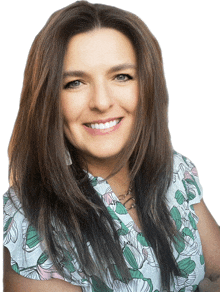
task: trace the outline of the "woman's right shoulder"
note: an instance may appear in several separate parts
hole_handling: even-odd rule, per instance
[[[13,188],[11,187],[10,187],[7,192],[3,195],[3,205],[4,215],[10,215],[10,217],[14,217],[14,215],[18,212],[22,214],[24,214],[23,212],[21,203],[17,194]]]
[[[17,194],[12,187],[3,195],[4,205],[4,238],[3,242],[4,246],[4,291],[11,292],[20,292],[31,291],[35,292],[46,291],[56,292],[61,291],[80,292],[82,289],[61,279],[61,278],[55,270],[50,260],[44,252],[44,247],[41,239],[36,229],[30,224],[23,211],[22,205]]]
[[[4,248],[4,291],[7,292],[31,292],[29,291],[36,292],[46,291],[51,292],[58,292],[62,291],[69,292],[82,292],[82,291],[81,287],[73,285],[63,280],[55,279],[40,281],[26,278],[20,275],[13,270],[10,263],[11,259],[10,258],[10,254],[7,248]]]
[[[25,218],[21,203],[16,193],[13,188],[9,188],[9,189],[3,196],[3,216],[4,236],[4,243],[8,243],[11,239],[13,241],[16,236],[18,230],[22,228],[21,225]]]

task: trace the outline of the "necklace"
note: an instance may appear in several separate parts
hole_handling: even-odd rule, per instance
[[[132,196],[132,187],[129,187],[129,188],[126,194],[120,195],[118,197],[119,201],[121,201],[125,200],[127,196],[131,195],[131,197],[130,197],[123,203],[122,203],[124,207],[125,207],[127,211],[131,210],[132,208],[136,208],[136,205],[134,196]],[[133,201],[132,205],[128,208],[127,209],[126,205],[130,200],[134,200]]]

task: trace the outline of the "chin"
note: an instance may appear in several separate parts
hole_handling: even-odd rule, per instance
[[[116,152],[110,151],[112,152],[108,151],[104,151],[100,150],[99,152],[92,152],[88,153],[87,151],[86,156],[88,156],[94,160],[102,162],[100,161],[103,161],[104,163],[104,161],[117,159],[119,154],[120,154],[121,151],[114,151]]]

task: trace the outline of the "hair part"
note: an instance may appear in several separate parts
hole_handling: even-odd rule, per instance
[[[163,287],[169,290],[171,277],[179,274],[178,267],[172,253],[171,242],[175,241],[177,234],[172,222],[166,203],[166,194],[172,178],[173,164],[173,151],[169,135],[167,114],[168,102],[168,97],[163,70],[161,51],[157,41],[144,23],[136,16],[131,13],[111,6],[96,4],[91,4],[85,1],[78,1],[54,13],[41,31],[36,37],[31,48],[26,66],[18,116],[14,128],[9,147],[10,169],[10,176],[13,187],[17,192],[21,201],[25,214],[29,221],[40,233],[46,242],[48,252],[59,272],[63,275],[63,268],[62,264],[68,257],[68,252],[76,257],[80,264],[82,271],[89,276],[93,275],[101,277],[108,266],[112,276],[117,277],[116,266],[125,282],[131,278],[122,253],[118,235],[111,217],[103,203],[94,190],[81,165],[81,158],[78,152],[65,136],[63,130],[63,119],[60,101],[60,93],[62,86],[63,62],[69,41],[76,34],[85,33],[98,28],[110,28],[118,30],[128,37],[135,49],[138,65],[139,87],[139,102],[137,116],[133,133],[127,146],[118,158],[117,166],[112,175],[121,169],[126,162],[130,161],[130,174],[135,186],[137,209],[144,236],[153,248],[161,269],[161,276]],[[66,148],[70,153],[73,162],[71,166],[66,165],[65,158]],[[91,257],[91,248],[95,254],[96,260]],[[87,242],[91,243],[89,248]]]

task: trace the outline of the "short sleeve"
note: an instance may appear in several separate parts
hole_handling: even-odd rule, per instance
[[[203,197],[203,192],[202,187],[200,183],[197,170],[193,162],[186,157],[176,152],[175,151],[174,157],[173,176],[173,180],[170,188],[168,192],[168,204],[172,212],[170,214],[175,216],[174,214],[177,209],[181,214],[181,221],[183,221],[184,216],[189,212],[188,216],[192,216],[195,220],[197,225],[199,219],[195,213],[194,209],[194,205],[199,203]]]
[[[174,278],[175,286],[175,291],[183,291],[186,286],[192,291],[195,286],[191,283],[199,283],[204,278],[205,272],[205,264],[201,240],[197,226],[199,219],[194,210],[194,205],[199,203],[203,196],[201,184],[200,184],[197,170],[192,161],[179,153],[175,153],[174,156],[173,179],[167,196],[171,218],[173,221],[180,236],[176,238],[176,242],[172,243],[173,249],[173,253],[179,267],[183,272],[187,276]]]
[[[41,279],[39,265],[45,258],[43,250],[41,247],[41,241],[39,236],[35,229],[31,226],[26,218],[25,218],[20,201],[12,188],[3,196],[4,202],[4,210],[3,208],[4,216],[4,246],[9,250],[11,257],[11,265],[14,271],[23,276],[27,278],[39,280]]]
[[[190,205],[192,205],[196,204],[200,202],[203,196],[203,190],[199,180],[198,172],[196,167],[191,160],[190,160],[186,157],[180,154],[175,152],[174,157],[174,164],[173,179],[173,183],[177,185],[180,189],[180,193],[182,189],[184,194],[185,194],[186,198]],[[181,201],[181,196],[179,192],[179,198]],[[178,194],[176,194],[176,199],[178,199]]]
[[[9,250],[11,257],[11,265],[13,270],[26,278],[38,280],[48,280],[52,278],[58,278],[72,283],[72,284],[85,287],[83,291],[89,286],[89,282],[85,279],[85,275],[80,274],[79,266],[73,258],[69,256],[69,261],[63,262],[62,264],[65,274],[68,274],[68,277],[64,278],[59,274],[47,254],[43,245],[43,242],[35,228],[30,224],[25,216],[20,202],[13,189],[11,189],[3,196],[4,202],[4,246]]]

